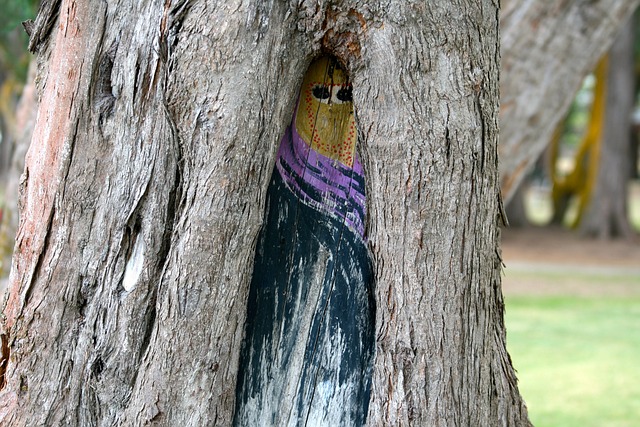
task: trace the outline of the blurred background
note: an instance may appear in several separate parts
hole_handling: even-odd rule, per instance
[[[35,61],[31,61],[33,55],[27,51],[28,37],[21,23],[36,16],[39,0],[3,0],[0,4],[0,293],[3,293],[6,286],[6,279],[9,273],[15,233],[17,228],[18,220],[17,199],[19,180],[24,168],[24,159],[30,140],[36,112],[36,102],[33,84],[35,69]],[[30,77],[29,72],[30,64],[32,69]],[[30,87],[25,88],[30,80]]]
[[[640,189],[638,143],[640,132],[640,33],[637,12],[605,56],[599,59],[598,66],[585,76],[569,110],[546,149],[506,207],[510,226],[503,229],[504,288],[508,346],[533,423],[538,427],[579,426],[640,426],[640,260]],[[27,51],[28,38],[20,22],[35,18],[38,2],[33,0],[3,0],[0,9],[0,228],[0,293],[4,292],[18,220],[17,193],[36,112],[35,62]]]
[[[638,12],[621,33],[609,52],[583,81],[568,112],[547,148],[507,206],[510,227],[503,230],[502,248],[505,267],[503,279],[508,350],[518,374],[520,391],[527,403],[531,420],[537,427],[630,427],[640,425],[640,262],[640,190],[638,144],[640,131],[640,32]]]

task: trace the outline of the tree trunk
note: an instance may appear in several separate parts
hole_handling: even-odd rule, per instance
[[[530,425],[505,346],[497,225],[500,202],[497,162],[498,66],[498,9],[494,1],[396,2],[384,6],[355,1],[333,4],[325,2],[147,2],[45,0],[31,33],[31,46],[45,62],[39,73],[40,103],[34,135],[26,160],[19,227],[4,325],[10,351],[6,386],[0,393],[0,422],[4,425],[228,425],[232,421],[238,364],[254,250],[265,207],[265,197],[279,142],[292,113],[302,77],[310,61],[323,50],[337,56],[350,73],[368,193],[368,231],[376,285],[375,356],[368,421],[369,425],[498,426]]]
[[[371,28],[364,47],[366,66],[353,77],[356,114],[363,134],[371,220],[371,237],[376,273],[376,356],[369,422],[373,425],[527,425],[526,409],[516,389],[515,378],[505,347],[497,227],[500,200],[497,167],[498,27],[495,5],[485,2],[430,4],[427,15],[414,15],[422,10],[399,5],[389,9],[405,12],[387,17],[379,28]]]
[[[552,0],[527,1],[523,0],[507,0],[502,2],[501,27],[502,76],[501,80],[500,143],[499,149],[502,193],[506,201],[510,200],[520,181],[549,143],[559,121],[563,119],[585,75],[593,70],[598,60],[608,49],[623,24],[639,4],[640,0],[599,0],[586,2],[579,0],[556,1]]]
[[[631,177],[629,164],[632,160],[631,155],[631,120],[634,104],[634,33],[635,29],[634,20],[630,19],[609,51],[606,97],[605,119],[596,178],[593,192],[580,227],[581,233],[605,239],[615,237],[631,238],[635,234],[629,222],[627,206],[628,194],[628,184]]]
[[[526,193],[528,186],[525,182],[521,182],[511,199],[505,207],[509,227],[514,228],[523,228],[530,225],[526,212],[525,199]]]

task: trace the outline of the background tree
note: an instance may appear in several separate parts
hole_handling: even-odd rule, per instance
[[[569,223],[570,228],[576,228],[580,223],[593,191],[600,162],[600,149],[607,105],[607,88],[608,58],[606,54],[599,62],[589,80],[595,82],[590,90],[584,87],[576,98],[572,111],[567,115],[567,119],[558,126],[552,140],[550,150],[550,162],[553,166],[550,170],[550,176],[552,183],[553,216],[551,222],[557,225],[562,225],[571,207],[576,211]],[[573,138],[574,152],[569,162],[573,165],[571,171],[560,171],[562,147],[567,139],[570,143]],[[582,115],[587,117],[582,126],[570,126],[575,119],[576,115]],[[577,100],[585,96],[590,99],[589,105],[583,106],[579,105]],[[585,86],[590,84],[585,78]]]
[[[5,0],[0,15],[0,213],[0,293],[4,294],[6,279],[9,273],[13,242],[18,223],[17,204],[17,191],[19,178],[24,168],[24,157],[29,142],[36,109],[34,92],[31,88],[23,89],[27,79],[30,55],[26,48],[28,39],[20,23],[35,14],[36,2],[32,0]],[[35,76],[35,67],[32,67],[31,82]]]
[[[635,234],[629,222],[627,206],[628,194],[628,183],[631,177],[629,162],[635,162],[636,158],[631,158],[631,118],[635,102],[634,55],[634,41],[635,21],[631,19],[623,29],[609,52],[606,83],[606,102],[604,126],[602,132],[602,140],[599,145],[598,164],[593,192],[580,227],[582,233],[605,238],[619,236],[630,238]]]
[[[502,60],[500,128],[500,160],[502,193],[506,201],[510,199],[519,183],[548,145],[558,124],[562,120],[585,76],[594,69],[597,62],[609,48],[615,36],[639,4],[639,0],[599,0],[586,3],[578,0],[559,2],[548,0],[528,1],[508,0],[502,2],[501,45]]]
[[[34,15],[34,0],[9,0],[3,3],[2,14],[0,18],[0,185],[5,186],[12,154],[13,140],[17,131],[15,112],[19,97],[26,79],[29,60],[29,55],[25,48],[27,39],[20,22]]]

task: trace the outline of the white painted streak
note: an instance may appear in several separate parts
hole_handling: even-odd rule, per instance
[[[135,242],[133,250],[130,257],[127,262],[122,285],[126,292],[130,292],[134,289],[142,270],[144,259],[144,239],[139,235]]]

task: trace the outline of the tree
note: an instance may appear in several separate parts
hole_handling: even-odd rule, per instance
[[[599,163],[602,134],[605,118],[607,75],[607,57],[605,56],[599,62],[593,74],[595,82],[592,92],[592,99],[585,128],[581,132],[581,137],[576,146],[572,161],[573,167],[570,172],[563,174],[557,169],[561,143],[565,136],[565,123],[561,124],[555,132],[550,149],[550,161],[553,166],[550,170],[551,181],[553,185],[552,190],[553,211],[552,224],[563,225],[572,197],[576,208],[576,213],[569,223],[570,228],[576,228],[580,223],[592,192]],[[577,113],[572,112],[567,117],[567,122],[572,119],[572,115]]]
[[[557,2],[549,0],[529,1],[506,0],[502,2],[501,41],[502,62],[501,69],[500,153],[501,184],[503,196],[507,202],[516,190],[521,180],[546,148],[558,124],[564,117],[584,77],[595,68],[596,63],[609,48],[619,30],[639,4],[639,0],[601,0],[586,2],[576,0]]]
[[[509,202],[505,207],[505,212],[508,219],[508,225],[513,228],[523,228],[529,226],[529,221],[526,212],[525,200],[527,187],[524,183],[521,183],[516,191],[512,196]]]
[[[350,73],[369,195],[369,231],[376,278],[376,353],[369,418],[370,424],[463,425],[528,425],[526,412],[505,347],[498,245],[499,196],[497,162],[498,39],[497,4],[473,1],[382,4],[306,2],[301,3],[133,2],[45,1],[31,30],[31,48],[39,53],[41,101],[33,139],[27,158],[20,221],[4,327],[10,352],[6,386],[0,393],[2,424],[93,425],[222,425],[231,421],[237,368],[254,247],[264,209],[264,198],[280,136],[292,114],[295,96],[307,65],[321,50],[335,55]]]
[[[580,227],[582,233],[603,238],[609,238],[618,236],[630,238],[635,234],[629,222],[627,207],[627,184],[631,177],[629,164],[631,160],[631,119],[635,98],[635,93],[633,45],[635,25],[631,18],[621,32],[609,53],[606,83],[606,103],[604,127],[602,133],[602,140],[599,145],[598,164],[593,192]]]

